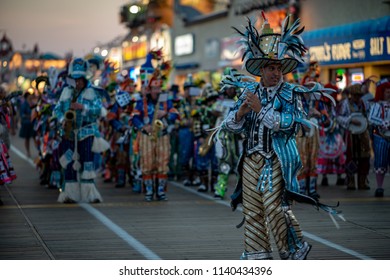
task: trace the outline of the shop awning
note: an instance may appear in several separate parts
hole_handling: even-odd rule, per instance
[[[350,63],[382,61],[390,61],[390,16],[380,18],[327,28],[304,32],[302,36],[306,45],[309,49],[310,59],[319,61],[321,65],[344,64]]]

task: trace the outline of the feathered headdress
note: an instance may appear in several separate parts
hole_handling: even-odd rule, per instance
[[[238,41],[245,50],[242,58],[244,62],[243,67],[245,67],[248,72],[256,76],[260,76],[260,69],[271,62],[279,61],[282,65],[282,73],[286,74],[294,70],[297,66],[299,61],[302,61],[302,56],[307,50],[300,35],[303,32],[304,28],[298,29],[300,21],[298,18],[289,28],[289,16],[287,16],[282,25],[282,34],[274,33],[273,29],[271,28],[263,11],[262,12],[262,16],[264,21],[262,27],[261,34],[256,30],[254,22],[248,18],[248,24],[245,29],[245,32],[241,32],[237,28],[233,27],[243,38]]]

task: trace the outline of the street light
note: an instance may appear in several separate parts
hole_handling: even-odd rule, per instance
[[[101,55],[104,57],[106,57],[108,53],[108,50],[106,49],[104,49],[101,51]]]
[[[133,5],[129,7],[129,9],[130,13],[135,14],[137,14],[141,9],[140,7],[136,5]]]

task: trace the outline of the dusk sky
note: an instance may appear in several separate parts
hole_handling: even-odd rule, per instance
[[[0,38],[2,38],[5,31],[7,36],[12,42],[14,50],[32,50],[35,44],[38,44],[40,52],[52,52],[63,57],[68,52],[73,51],[74,56],[83,56],[89,53],[94,46],[98,43],[106,43],[120,35],[124,35],[128,32],[125,26],[119,23],[119,16],[120,6],[131,1],[125,0],[14,0],[0,0]]]

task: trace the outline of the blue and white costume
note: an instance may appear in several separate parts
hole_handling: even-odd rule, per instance
[[[70,125],[72,126],[71,130],[61,130],[62,137],[60,145],[60,163],[63,169],[64,182],[58,200],[60,202],[101,202],[102,198],[96,187],[94,180],[96,176],[94,164],[94,154],[99,153],[109,148],[108,144],[101,136],[98,127],[98,120],[104,114],[102,102],[100,97],[86,80],[87,86],[77,93],[74,87],[68,86],[63,90],[53,113],[61,124],[69,121],[66,116],[69,111],[73,111],[75,116]],[[73,61],[69,70],[70,76],[75,79],[80,78],[85,78],[88,67],[85,61],[79,58]],[[71,110],[71,103],[78,103],[83,105],[83,110]]]
[[[297,178],[297,174],[302,166],[296,142],[296,135],[302,125],[311,125],[302,106],[301,97],[302,93],[310,93],[316,96],[323,94],[324,88],[318,84],[314,84],[310,90],[304,87],[283,82],[281,75],[278,83],[271,87],[265,87],[263,82],[248,81],[252,78],[235,73],[224,77],[222,83],[228,86],[234,85],[244,90],[232,110],[219,128],[236,133],[244,133],[245,137],[242,154],[238,166],[239,179],[235,191],[232,196],[231,205],[234,211],[239,203],[243,203],[245,249],[240,259],[272,259],[272,249],[270,239],[271,230],[281,259],[306,259],[311,247],[304,239],[299,224],[290,207],[292,199],[312,204],[333,213],[333,209],[307,196],[299,194],[299,186]],[[302,40],[299,35],[303,29],[298,30],[299,19],[289,27],[289,16],[282,25],[283,34],[274,33],[263,14],[264,22],[261,33],[256,30],[253,23],[249,20],[245,33],[236,29],[242,36],[241,42],[246,50],[243,57],[246,70],[253,75],[262,76],[262,70],[268,65],[280,65],[280,74],[287,74],[296,68],[301,55],[305,50]],[[261,104],[261,108],[258,113],[253,109],[238,119],[237,115],[247,97],[246,91],[253,93]]]

